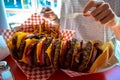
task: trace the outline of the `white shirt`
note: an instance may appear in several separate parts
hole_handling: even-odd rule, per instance
[[[61,25],[61,29],[68,29],[75,30],[75,38],[77,38],[79,40],[89,41],[90,40],[99,40],[104,41],[112,39],[114,36],[114,35],[111,29],[102,25],[101,24],[96,22],[92,19],[91,18],[87,18],[83,16],[76,17],[75,19],[70,19],[63,17],[62,16],[69,14],[69,13],[82,12],[83,9],[88,0],[62,0],[61,13]],[[104,0],[107,1],[110,3],[110,2],[112,3],[111,7],[118,12],[119,10],[114,9],[117,7],[118,7],[119,3],[118,5],[114,5],[115,3],[119,1],[120,0],[111,1],[113,0]]]
[[[115,40],[115,43],[114,42],[115,48],[115,56],[112,58],[116,59],[117,57],[118,63],[119,66],[120,64],[120,41],[119,41],[116,39],[115,39],[114,34],[110,28],[106,27],[105,26],[98,23],[93,20],[94,19],[83,17],[85,16],[80,16],[74,19],[70,19],[63,17],[62,16],[69,14],[69,13],[82,12],[83,9],[88,0],[63,0],[62,3],[61,10],[61,29],[66,29],[75,30],[75,39],[76,37],[79,41],[84,40],[82,41],[86,42],[90,40],[99,40],[104,42],[108,40],[112,40],[111,39]],[[108,2],[115,13],[119,16],[120,16],[120,0],[104,0],[104,1]],[[115,62],[116,64],[117,62],[117,61]],[[111,64],[115,65],[112,63],[111,63]]]

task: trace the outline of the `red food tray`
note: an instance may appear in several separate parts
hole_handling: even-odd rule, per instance
[[[87,74],[82,74],[79,76],[71,77],[66,74],[66,73],[61,70],[56,70],[54,74],[50,76],[51,77],[47,80],[120,80],[120,66],[116,66],[112,68],[112,69],[102,72]]]
[[[47,80],[55,71],[55,69],[47,67],[33,67],[23,64],[17,63],[17,64],[19,67],[27,77],[27,79],[34,80],[39,80],[37,79],[42,80]]]

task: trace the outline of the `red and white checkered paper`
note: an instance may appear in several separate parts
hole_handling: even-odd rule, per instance
[[[85,75],[91,74],[89,73],[85,73],[77,72],[66,69],[60,69],[70,77],[75,77]]]
[[[49,78],[55,71],[55,69],[47,67],[33,67],[20,63],[16,62],[19,67],[27,77],[28,79],[33,80],[45,80]],[[27,22],[26,20],[25,23],[22,24],[19,31],[30,32],[34,32],[34,30],[38,29],[38,24],[42,21],[43,21],[45,20],[36,13],[32,14],[31,18],[28,18]],[[71,30],[70,30],[64,29],[66,30],[61,30],[60,35],[61,38],[62,36],[62,39],[67,40],[71,40],[73,38],[75,31]],[[12,34],[15,34],[13,33],[17,31],[13,30],[1,30],[1,31],[3,34],[6,41],[7,42],[9,38],[10,38]],[[62,70],[71,77],[79,76],[82,74],[80,73],[79,73],[67,70]],[[47,26],[51,26],[52,24],[52,22],[51,24],[48,20]]]
[[[37,30],[39,30],[39,28],[40,24],[45,23],[45,27],[46,26],[50,28],[54,27],[54,25],[51,21],[50,23],[50,20],[46,19],[45,18],[40,16],[41,15],[37,13],[33,13],[35,14],[32,14],[30,18],[29,17],[26,21],[25,20],[23,24],[21,24],[20,29],[21,31],[28,32],[33,32]]]
[[[32,80],[47,80],[55,71],[55,69],[54,68],[46,67],[39,67],[29,66],[25,64],[16,62],[19,67],[27,77],[27,79]]]
[[[63,29],[62,31],[61,29],[60,36],[63,40],[72,40],[73,36],[74,38],[75,31],[73,30]]]
[[[39,28],[39,24],[41,24],[41,22],[44,22],[44,18],[39,15],[40,14],[35,13],[33,14],[32,14],[30,18],[29,17],[26,21],[25,20],[23,24],[21,24],[20,29],[21,31],[28,32],[34,32],[34,30],[38,30]]]
[[[3,36],[6,42],[7,42],[12,35],[16,32],[15,30],[11,30],[7,29],[8,30],[0,30],[0,34],[1,32]]]

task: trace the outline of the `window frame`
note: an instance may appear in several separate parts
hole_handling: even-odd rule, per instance
[[[12,8],[5,8],[7,14],[10,14],[8,13],[12,14],[16,14],[17,16],[17,14],[20,15],[18,14],[24,13],[27,15],[25,16],[29,16],[27,14],[31,14],[36,12],[39,13],[41,11],[42,7],[42,5],[39,5],[38,0],[31,0],[31,8],[29,9],[24,9],[20,8],[22,9]],[[19,20],[14,20],[17,19],[18,15],[16,18],[16,16],[13,16],[15,17],[11,16],[7,18],[8,20],[8,24],[12,24],[11,23],[13,24],[13,22],[17,23],[15,22],[19,23]],[[54,11],[58,16],[60,19],[60,11],[56,11],[58,12],[55,11],[59,9],[58,8],[60,8],[60,4],[58,4],[58,7],[56,8],[53,8]],[[61,0],[56,1],[59,3],[62,3],[61,2]],[[12,18],[12,19],[11,20],[11,18]],[[13,18],[14,18],[14,19],[13,20]],[[20,17],[20,19],[21,19],[21,18]],[[24,19],[23,18],[23,20],[24,20]],[[21,22],[21,21],[20,20],[20,22]]]
[[[5,8],[6,12],[9,13],[26,13],[37,12],[38,11],[37,6],[37,0],[31,0],[32,5],[30,9],[19,9],[9,8]]]

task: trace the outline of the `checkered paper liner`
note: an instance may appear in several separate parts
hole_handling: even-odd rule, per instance
[[[85,73],[77,72],[66,69],[60,69],[70,77],[76,77],[86,75],[91,74],[89,73]]]
[[[30,18],[29,17],[26,21],[25,20],[23,24],[21,24],[20,29],[21,31],[28,32],[35,32],[33,31],[38,30],[40,24],[46,20],[37,13],[33,13]],[[48,24],[50,24],[49,22]]]
[[[0,30],[0,34],[1,32],[3,36],[6,42],[7,42],[12,35],[16,32],[16,30],[12,30],[6,29],[8,30]]]
[[[29,66],[25,64],[16,62],[18,66],[23,72],[27,77],[27,79],[32,80],[47,80],[55,71],[55,69],[54,68],[46,67],[39,67]]]
[[[60,36],[63,40],[72,40],[73,36],[74,38],[75,31],[73,30],[63,29],[62,31],[61,29]]]
[[[47,67],[31,67],[27,65],[19,63],[16,61],[16,63],[18,66],[23,72],[27,77],[28,79],[33,80],[45,80],[49,78],[51,74],[52,75],[55,71],[55,69]],[[32,15],[30,19],[29,17],[27,21],[25,21],[22,25],[21,23],[20,30],[17,30],[20,31],[29,32],[33,32],[38,29],[38,24],[42,22],[43,21],[45,20],[36,13],[35,13],[33,14]],[[60,33],[60,37],[64,40],[71,40],[73,38],[75,31],[71,30],[63,29],[65,30],[61,30]],[[1,31],[3,35],[6,42],[7,42],[12,35],[16,32],[18,32],[15,30],[0,30],[0,33]],[[46,25],[49,26],[53,25],[48,21],[46,21]],[[68,73],[70,73],[69,70]],[[66,73],[67,75],[67,70]]]
[[[63,40],[70,40],[74,37],[75,31],[71,30],[63,29],[62,31],[61,29],[60,36]],[[16,30],[12,30],[6,29],[8,30],[0,30],[0,33],[2,33],[6,42],[7,42],[12,35],[16,32],[18,32]],[[27,30],[26,33],[27,31],[30,32],[33,30],[31,28],[24,28],[24,30]],[[23,30],[18,30],[21,31]]]
[[[58,32],[59,28],[60,25],[56,24],[52,21],[50,21],[50,20],[45,18],[39,15],[41,14],[37,13],[33,13],[30,18],[29,17],[26,21],[25,20],[23,24],[21,24],[20,29],[21,31],[28,32],[39,32],[39,34],[41,34],[45,33],[50,34],[54,33],[55,34],[59,34],[59,30]],[[51,31],[51,33],[47,33],[49,32],[50,29]],[[46,33],[46,28],[48,30]]]

